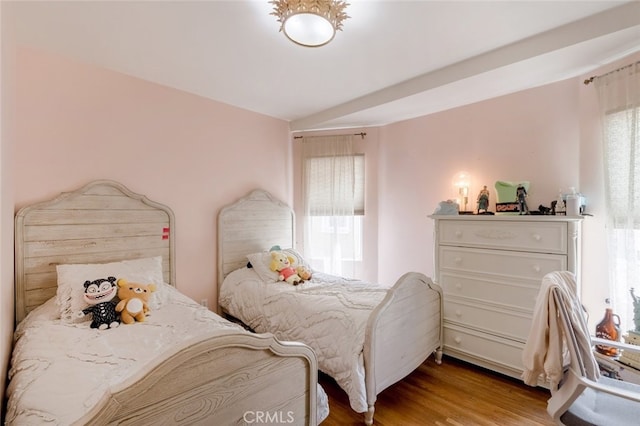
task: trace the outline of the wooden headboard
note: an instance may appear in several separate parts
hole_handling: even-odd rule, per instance
[[[260,189],[256,189],[237,201],[221,209],[218,216],[218,289],[228,273],[247,264],[247,254],[268,250],[275,245],[279,245],[283,248],[289,248],[294,247],[295,237],[295,218],[293,210],[287,205],[273,197],[269,192]]]
[[[175,286],[174,225],[174,215],[170,207],[148,200],[145,196],[134,193],[118,182],[98,179],[72,192],[65,192],[53,199],[24,207],[18,211],[15,217],[15,294],[16,300],[15,313],[16,323],[20,322],[30,311],[55,295],[57,286],[56,264],[105,263],[129,259],[163,256],[164,281]]]

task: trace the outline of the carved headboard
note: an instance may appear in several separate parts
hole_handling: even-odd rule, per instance
[[[30,311],[55,295],[57,287],[56,264],[104,263],[162,255],[164,280],[167,284],[175,285],[174,240],[171,235],[174,229],[174,214],[170,208],[131,191],[118,182],[98,179],[72,192],[65,192],[50,200],[23,207],[15,215],[15,271],[16,323],[20,322]]]

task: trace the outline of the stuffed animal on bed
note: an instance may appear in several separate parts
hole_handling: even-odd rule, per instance
[[[279,281],[284,281],[295,286],[304,281],[298,274],[296,270],[292,265],[295,260],[294,258],[280,251],[271,251],[271,257],[270,268],[271,270],[279,273],[278,278]]]
[[[120,313],[122,322],[126,324],[132,324],[136,322],[143,322],[148,314],[150,310],[148,303],[152,293],[156,290],[155,284],[142,284],[130,282],[123,278],[117,281],[118,290],[117,295],[120,300],[116,307],[116,311]]]
[[[310,269],[303,265],[299,265],[296,269],[297,274],[299,275],[302,280],[306,281],[311,280],[312,276],[312,273]]]
[[[114,300],[117,294],[118,290],[115,277],[110,277],[93,280],[95,281],[85,281],[83,298],[90,306],[82,310],[81,314],[77,315],[80,317],[92,314],[92,321],[89,327],[101,330],[118,327],[120,324],[120,316],[116,310],[116,303]]]

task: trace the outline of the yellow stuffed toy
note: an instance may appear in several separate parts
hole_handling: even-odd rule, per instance
[[[298,274],[296,270],[292,265],[295,260],[294,258],[280,251],[271,251],[271,256],[270,269],[275,272],[278,272],[278,280],[286,282],[293,285],[297,285],[304,281],[302,279]]]
[[[116,311],[121,313],[121,321],[126,324],[131,324],[137,321],[142,323],[150,310],[148,304],[152,292],[156,290],[155,284],[141,284],[130,282],[123,278],[117,280],[118,290],[117,295],[120,300],[116,307]]]

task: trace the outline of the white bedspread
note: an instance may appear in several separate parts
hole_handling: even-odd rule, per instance
[[[241,320],[255,331],[273,333],[278,339],[301,341],[314,349],[318,358],[319,369],[334,378],[339,386],[348,394],[351,408],[357,412],[367,412],[367,406],[364,374],[363,351],[366,325],[371,312],[385,297],[389,287],[341,278],[315,272],[312,280],[297,286],[281,283],[264,283],[251,268],[242,268],[228,274],[220,290],[219,303],[228,313]]]
[[[107,330],[89,329],[89,321],[79,324],[63,324],[56,319],[58,308],[52,299],[33,311],[18,327],[15,334],[16,343],[12,357],[12,364],[9,374],[7,424],[24,425],[46,424],[51,425],[69,425],[78,419],[96,404],[108,388],[118,384],[133,374],[173,345],[194,338],[200,334],[218,331],[222,334],[241,328],[201,306],[169,286],[170,299],[162,308],[155,311],[143,322]],[[318,388],[320,402],[326,398],[323,389]],[[328,413],[328,407],[319,407],[319,411],[324,410],[324,418]]]

